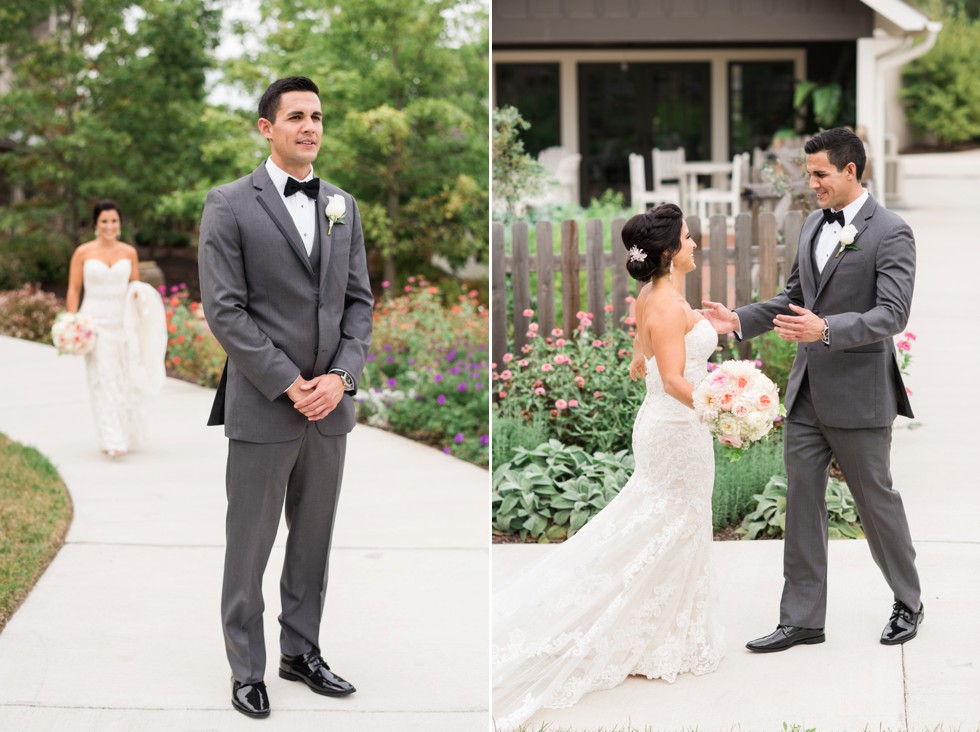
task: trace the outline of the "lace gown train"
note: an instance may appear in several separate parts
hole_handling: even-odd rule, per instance
[[[497,587],[493,593],[493,712],[498,731],[513,730],[540,709],[572,706],[587,692],[615,687],[631,673],[673,682],[679,673],[705,674],[716,669],[724,653],[725,644],[719,616],[716,584],[711,556],[711,496],[714,472],[712,437],[691,410],[666,394],[653,358],[647,363],[646,395],[634,422],[633,441],[636,471],[618,495],[580,531],[538,563]],[[718,343],[712,326],[702,319],[686,336],[686,378],[695,386],[706,376],[706,361]]]

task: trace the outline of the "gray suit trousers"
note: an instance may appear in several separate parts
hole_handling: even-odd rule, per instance
[[[284,655],[298,655],[319,647],[319,632],[327,583],[329,554],[344,465],[347,435],[322,435],[311,421],[300,438],[281,443],[252,443],[229,439],[226,481],[228,504],[226,520],[226,549],[221,609],[227,655],[235,679],[245,684],[263,680],[266,663],[263,624],[262,579],[278,529],[284,504],[288,534],[281,580],[280,648]]]
[[[914,562],[915,554],[901,496],[893,489],[890,468],[891,427],[850,429],[829,427],[817,420],[806,374],[785,425],[784,445],[788,484],[787,509],[784,554],[784,587],[780,608],[780,624],[822,629],[825,625],[827,598],[827,512],[825,496],[831,458],[835,456],[854,499],[872,556],[897,600],[916,610],[920,605],[920,584]]]

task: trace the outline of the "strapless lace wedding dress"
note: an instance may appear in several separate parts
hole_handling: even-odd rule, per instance
[[[551,551],[546,558],[497,587],[493,593],[493,712],[498,731],[514,730],[541,708],[571,707],[587,692],[612,688],[632,674],[673,682],[680,673],[706,674],[716,669],[724,653],[725,643],[719,617],[716,581],[710,554],[712,539],[711,500],[714,472],[712,437],[693,411],[666,394],[654,358],[647,363],[647,393],[635,419],[633,437],[636,471],[618,495],[576,535]],[[718,343],[711,324],[702,319],[687,333],[685,378],[696,386],[706,375],[706,362]]]
[[[158,294],[150,286],[137,282],[130,283],[132,263],[127,259],[120,259],[110,266],[98,259],[90,258],[83,263],[83,300],[79,311],[93,320],[97,333],[95,348],[85,356],[87,377],[92,408],[102,449],[109,454],[121,454],[140,446],[144,439],[143,403],[145,395],[158,391],[165,377],[164,362],[167,336],[164,310]]]

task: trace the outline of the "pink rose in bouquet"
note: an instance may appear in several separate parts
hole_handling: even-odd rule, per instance
[[[57,317],[52,327],[52,341],[60,354],[67,355],[84,355],[90,353],[95,346],[96,336],[94,325],[87,316],[76,313],[61,312]]]
[[[731,360],[723,363],[705,377],[695,389],[693,396],[695,412],[699,419],[708,426],[719,442],[729,448],[729,457],[736,459],[750,444],[764,438],[772,429],[774,421],[780,414],[781,409],[777,386],[758,369],[753,361],[741,361]]]

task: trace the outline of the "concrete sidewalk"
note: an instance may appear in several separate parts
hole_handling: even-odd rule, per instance
[[[114,463],[101,455],[89,409],[82,359],[57,356],[52,347],[0,337],[0,431],[48,455],[61,474],[74,501],[74,517],[65,545],[0,636],[0,731],[257,730],[327,729],[348,732],[454,732],[486,729],[488,711],[488,472],[386,432],[358,426],[350,437],[321,640],[326,660],[359,689],[352,697],[334,699],[314,695],[302,684],[278,679],[278,579],[285,529],[283,525],[266,574],[267,683],[273,714],[263,722],[245,718],[230,706],[230,680],[218,615],[224,545],[224,466],[227,444],[220,428],[204,427],[214,391],[171,379],[152,403],[148,446]]]
[[[743,648],[746,641],[769,633],[776,626],[782,582],[781,542],[716,542],[714,546],[728,637],[728,654],[717,673],[702,677],[681,676],[675,684],[631,678],[614,690],[592,693],[571,709],[540,712],[527,726],[535,732],[547,721],[549,730],[619,730],[780,731],[785,723],[819,731],[937,730],[974,732],[980,728],[980,636],[976,616],[980,603],[980,490],[974,453],[980,434],[972,389],[956,389],[980,363],[980,341],[977,337],[980,207],[980,151],[940,155],[905,156],[904,205],[898,210],[915,231],[918,252],[917,283],[909,329],[916,333],[909,382],[916,419],[897,422],[893,440],[893,476],[904,499],[917,552],[927,617],[917,638],[903,647],[885,647],[877,641],[891,609],[892,597],[863,540],[831,542],[827,643],[772,654],[756,655]],[[496,578],[513,571],[551,547],[500,545],[493,547],[493,573]]]

